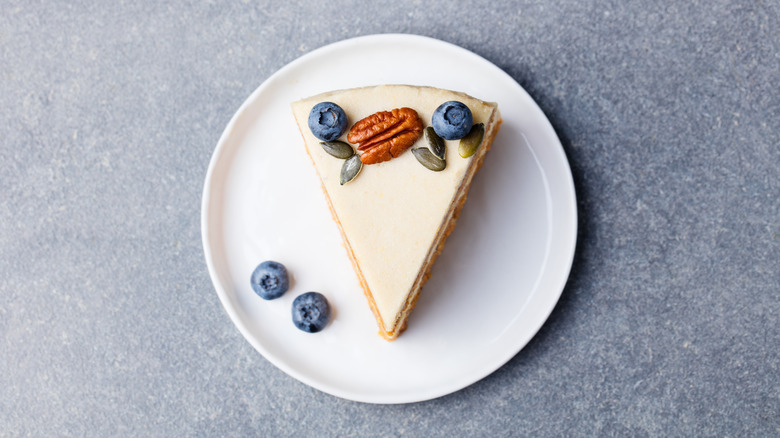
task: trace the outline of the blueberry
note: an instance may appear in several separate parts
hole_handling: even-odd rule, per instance
[[[455,140],[464,137],[471,129],[473,122],[472,114],[469,108],[461,102],[455,101],[448,101],[439,106],[434,112],[432,118],[432,125],[436,134],[447,140]]]
[[[330,102],[320,102],[313,107],[308,118],[308,125],[315,136],[319,139],[325,141],[333,141],[340,137],[345,131],[347,127],[347,118],[343,109],[334,103]]]
[[[321,294],[317,292],[305,292],[294,299],[292,307],[292,319],[295,326],[300,330],[311,333],[316,333],[323,329],[327,324],[330,318],[330,308],[326,298]]]
[[[266,300],[272,300],[280,297],[289,289],[289,278],[287,270],[283,264],[273,261],[265,261],[258,265],[253,272],[250,280],[253,290],[262,298]]]

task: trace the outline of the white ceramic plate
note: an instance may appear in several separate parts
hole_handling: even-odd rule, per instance
[[[241,333],[266,359],[291,376],[321,391],[352,400],[376,403],[404,403],[430,399],[459,390],[490,374],[518,353],[536,333],[555,306],[569,274],[576,241],[576,204],[571,172],[561,144],[544,114],[519,84],[489,61],[454,45],[425,37],[393,34],[355,38],[320,48],[299,58],[272,75],[241,106],[221,136],[208,168],[202,203],[202,237],[208,269],[222,304]],[[436,263],[403,335],[393,342],[382,340],[344,249],[292,115],[288,103],[323,91],[387,83],[426,85],[462,91],[486,101],[498,101],[504,123],[474,182],[457,226]],[[333,320],[321,333],[309,334],[296,330],[291,321],[291,303],[297,295],[313,289],[326,295],[333,308]],[[269,259],[284,263],[293,276],[291,290],[275,301],[264,301],[255,295],[248,280],[256,264]]]

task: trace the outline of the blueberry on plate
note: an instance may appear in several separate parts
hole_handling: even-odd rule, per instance
[[[457,101],[449,101],[440,105],[434,112],[432,118],[432,125],[435,132],[441,137],[447,140],[455,140],[464,137],[471,129],[473,122],[473,117],[469,108],[461,102]]]
[[[338,139],[345,131],[347,127],[347,118],[343,109],[334,103],[330,102],[320,102],[313,107],[308,118],[308,125],[314,136],[323,141],[332,141]]]
[[[330,318],[330,308],[327,299],[321,294],[317,292],[305,292],[294,299],[292,307],[292,319],[295,326],[299,329],[306,332],[313,333],[321,331],[327,324]]]
[[[287,270],[283,264],[273,261],[266,261],[259,264],[252,273],[250,281],[253,289],[260,297],[266,300],[272,300],[280,297],[289,289],[289,278]]]

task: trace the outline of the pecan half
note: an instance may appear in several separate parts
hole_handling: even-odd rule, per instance
[[[422,121],[415,110],[405,107],[388,111],[381,111],[371,115],[355,123],[350,130],[347,138],[350,143],[359,144],[358,150],[363,152],[360,157],[361,161],[365,164],[374,164],[389,160],[398,156],[415,143],[421,134],[423,127]]]

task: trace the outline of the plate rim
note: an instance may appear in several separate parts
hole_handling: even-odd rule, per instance
[[[387,33],[360,36],[331,43],[312,50],[289,62],[269,76],[246,98],[235,112],[221,134],[209,161],[203,188],[201,207],[201,234],[204,253],[210,278],[222,305],[233,323],[245,339],[267,360],[280,370],[297,380],[322,392],[345,399],[368,403],[393,404],[419,402],[436,398],[455,392],[483,379],[503,366],[527,346],[548,319],[558,302],[568,280],[576,251],[578,226],[577,198],[570,164],[559,138],[548,118],[535,101],[519,83],[493,63],[470,50],[448,42],[426,36],[398,33]],[[562,275],[556,276],[555,287],[546,292],[553,297],[544,315],[535,326],[499,359],[485,365],[480,373],[472,373],[469,378],[455,380],[453,384],[434,387],[422,392],[416,392],[407,397],[399,396],[385,397],[354,393],[309,377],[289,367],[258,341],[245,325],[222,284],[214,260],[214,251],[209,239],[211,205],[215,168],[225,151],[228,138],[236,125],[246,112],[266,90],[287,73],[310,59],[357,45],[385,43],[393,41],[439,45],[471,58],[508,80],[532,103],[532,109],[555,141],[554,153],[565,165],[564,191],[572,196],[567,196],[568,203],[565,207],[571,214],[567,216],[565,234],[571,237],[565,250],[565,265],[562,269]],[[545,176],[545,185],[549,184],[549,178]],[[550,216],[551,223],[556,218]]]

